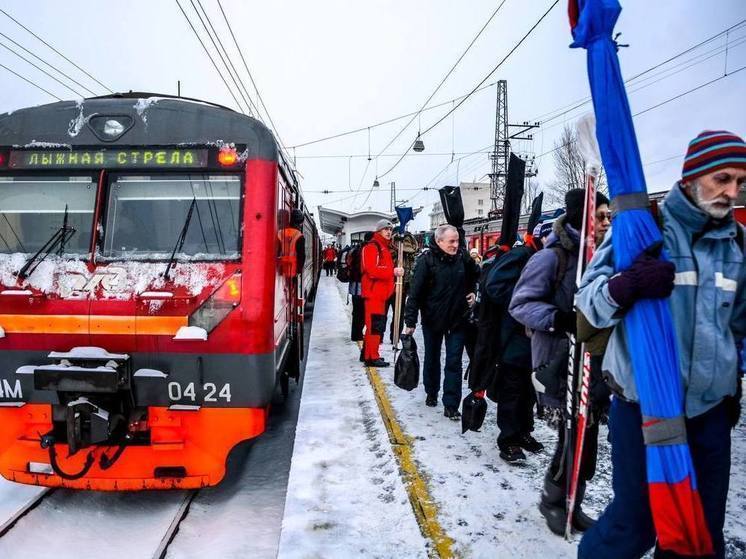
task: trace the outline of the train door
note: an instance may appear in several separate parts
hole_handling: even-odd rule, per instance
[[[291,248],[291,236],[285,233],[291,226],[290,217],[293,206],[293,194],[287,186],[281,175],[278,175],[277,188],[277,229],[278,233],[277,254],[277,272],[275,278],[275,300],[274,337],[276,345],[278,367],[286,360],[289,349],[290,335],[290,326],[292,321],[293,299],[290,264]]]

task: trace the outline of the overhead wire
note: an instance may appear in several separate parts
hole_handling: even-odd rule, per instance
[[[240,112],[243,112],[241,104],[236,97],[232,89],[228,84],[222,72],[216,63],[190,19],[178,0],[174,0],[182,14],[186,20],[193,33],[199,42],[210,61],[229,92]]]
[[[422,112],[435,95],[440,89],[469,51],[506,2],[506,0],[502,1],[493,12],[471,41],[467,47],[448,71],[422,105],[418,111],[416,111],[412,117],[388,143],[383,148],[376,157],[384,153],[401,135]]]
[[[35,33],[12,16],[0,7],[0,12],[45,45],[54,52],[71,64],[104,89],[110,93],[113,93],[112,89],[105,85],[93,76],[54,47]]]
[[[419,111],[414,111],[368,125],[296,144],[289,147],[299,148],[362,132],[368,129],[384,126],[413,115],[417,115]],[[662,61],[642,71],[628,79],[625,83],[632,81],[693,50],[718,38],[726,33],[746,24],[746,18],[724,30]],[[590,100],[590,97],[585,97],[539,115],[529,121],[540,121],[557,112],[580,103],[584,103]],[[464,98],[470,94],[464,94],[425,108],[422,112],[430,111],[451,104]],[[494,86],[499,82],[495,81],[482,86],[477,92],[486,90]]]
[[[221,0],[217,0],[218,6],[223,16],[224,20],[238,52],[245,70],[253,87],[256,92],[259,103],[262,107],[272,129],[283,151],[285,152],[288,162],[292,161],[289,156],[288,151],[276,125],[275,124],[259,90],[247,63],[242,50],[236,38],[229,20],[221,4]]]
[[[2,42],[0,42],[0,47],[4,48],[28,64],[32,66],[50,78],[70,91],[77,96],[81,98],[85,96],[78,91],[74,89],[57,78],[33,62]]]
[[[31,85],[53,97],[59,101],[62,101],[62,99],[34,82],[23,76],[6,66],[0,63],[0,67],[20,78],[25,81]]]
[[[253,116],[251,105],[242,91],[241,87],[232,72],[228,62],[221,51],[218,45],[221,39],[217,38],[217,42],[208,28],[207,24],[200,13],[194,0],[189,0],[203,28],[214,48],[219,58],[226,70],[229,77],[236,89],[246,109],[241,111]],[[205,11],[205,16],[207,19],[207,15]]]
[[[50,68],[66,78],[92,95],[97,95],[93,91],[73,78],[68,74],[64,72],[34,53],[4,33],[0,32],[0,36],[1,36],[15,45]]]
[[[696,91],[733,75],[746,69],[746,65],[745,65],[723,75],[694,87],[686,91],[671,97],[661,102],[633,114],[632,116],[636,117],[649,112]],[[558,150],[568,146],[572,141],[552,148],[536,156],[535,159],[539,159]]]
[[[367,157],[366,154],[318,154],[314,155],[297,156],[297,159],[333,159],[337,158],[341,159],[354,158],[363,158]],[[425,152],[417,155],[420,157],[429,156],[438,156],[438,157],[454,155],[462,155],[469,152]],[[384,154],[380,157],[398,157],[402,154],[396,153],[398,154]]]
[[[728,46],[722,46],[683,62],[647,79],[658,78],[643,84],[634,84],[627,93],[631,95],[653,85],[680,73],[692,67],[707,61],[721,54],[727,50]],[[541,132],[554,128],[565,123],[556,123],[550,126],[545,126],[547,123],[566,115],[586,105],[591,102],[591,98],[587,97],[568,109],[554,115],[547,119],[541,120],[542,128]],[[730,48],[746,43],[746,37],[741,39],[729,45]],[[632,79],[625,81],[626,85],[631,83]]]
[[[261,120],[257,106],[253,101],[243,81],[237,71],[223,43],[213,25],[211,20],[204,7],[201,0],[196,0],[212,32],[208,30],[195,5],[194,0],[190,0],[205,29],[229,74],[238,91],[248,108],[248,114],[252,116],[256,116]]]
[[[559,0],[554,0],[547,10],[544,13],[532,26],[526,33],[482,80],[462,99],[450,110],[434,123],[425,130],[421,132],[420,136],[424,136],[436,127],[451,114],[454,112],[490,78],[510,57],[526,40],[559,2]],[[408,147],[404,155],[385,172],[378,178],[385,177],[397,167],[408,153],[414,143],[414,140]]]

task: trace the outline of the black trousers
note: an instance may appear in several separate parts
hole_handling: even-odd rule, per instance
[[[363,341],[363,331],[365,323],[365,317],[364,300],[362,296],[356,295],[352,295],[352,311],[351,334],[351,341]]]
[[[534,396],[530,369],[501,364],[498,374],[497,424],[500,431],[498,438],[498,446],[501,448],[514,443],[521,437],[530,433],[533,429],[533,414]]]
[[[393,311],[396,297],[395,293],[386,301],[386,310],[387,316],[390,308],[392,313],[389,331],[389,339],[390,343],[393,343],[393,335],[394,331],[397,326],[400,334],[404,325],[404,309],[408,292],[408,284],[404,284],[402,288],[402,303],[398,326],[394,324],[394,313]]]

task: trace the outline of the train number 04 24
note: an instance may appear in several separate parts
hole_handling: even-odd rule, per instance
[[[218,385],[207,381],[202,387],[202,391],[204,395],[203,402],[217,402],[220,400],[227,402],[231,402],[231,388],[230,383],[226,383],[218,391]],[[177,382],[169,382],[168,389],[169,400],[176,401],[188,400],[197,401],[197,395],[195,383],[191,382],[184,386]]]

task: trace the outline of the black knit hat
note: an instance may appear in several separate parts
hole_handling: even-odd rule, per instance
[[[609,205],[609,200],[604,194],[599,191],[596,192],[595,204],[596,208],[597,208],[602,205]]]
[[[582,225],[582,219],[584,207],[585,195],[585,189],[571,189],[565,193],[566,223],[578,230],[580,230]]]

